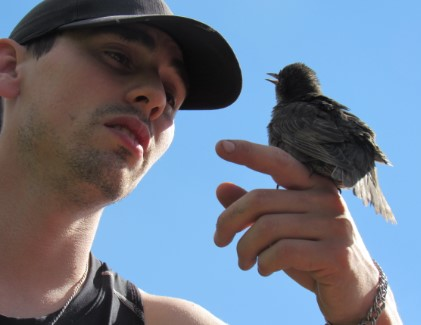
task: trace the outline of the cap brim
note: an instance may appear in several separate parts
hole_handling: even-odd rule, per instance
[[[242,79],[240,67],[235,55],[225,39],[216,31],[207,25],[193,19],[179,16],[165,15],[150,15],[146,16],[114,16],[83,20],[61,26],[59,29],[70,29],[105,26],[114,24],[143,23],[159,29],[171,36],[182,50],[189,79],[189,93],[181,108],[185,110],[210,109],[224,108],[232,104],[238,97],[241,91]]]

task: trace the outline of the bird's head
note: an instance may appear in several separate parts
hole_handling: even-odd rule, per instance
[[[285,66],[278,74],[274,73],[267,73],[275,79],[265,79],[275,84],[276,88],[276,94],[278,102],[281,101],[288,101],[310,94],[321,95],[321,89],[319,81],[314,71],[303,63],[296,63]]]

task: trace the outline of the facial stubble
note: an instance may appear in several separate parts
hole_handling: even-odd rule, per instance
[[[31,178],[36,182],[45,186],[67,202],[83,206],[98,203],[106,205],[117,201],[128,195],[136,186],[145,172],[149,164],[147,160],[143,161],[140,167],[129,169],[128,163],[131,153],[122,146],[107,150],[101,149],[94,145],[95,133],[101,125],[101,118],[106,115],[131,110],[132,114],[134,109],[111,106],[98,108],[91,117],[86,126],[78,125],[73,133],[66,139],[56,129],[44,121],[35,113],[35,109],[31,110],[25,124],[18,129],[18,147],[19,155]]]

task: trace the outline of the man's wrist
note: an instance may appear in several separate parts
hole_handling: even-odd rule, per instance
[[[376,294],[373,302],[365,317],[360,321],[359,320],[358,325],[376,325],[378,320],[379,320],[386,305],[386,300],[388,289],[388,283],[387,278],[385,274],[382,269],[374,259],[373,261],[379,273],[379,278],[376,291]],[[326,325],[337,325],[333,324],[326,320]]]
[[[388,293],[386,299],[386,303],[384,311],[383,311],[378,320],[376,325],[402,325],[403,323],[400,317],[398,312],[396,303],[393,294],[389,287]]]

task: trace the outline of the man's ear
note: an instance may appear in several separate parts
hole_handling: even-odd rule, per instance
[[[12,40],[8,39],[0,39],[0,96],[7,98],[15,98],[19,94],[20,88],[20,77],[17,71],[18,62],[22,59],[23,53],[25,52],[25,48],[19,44]]]

